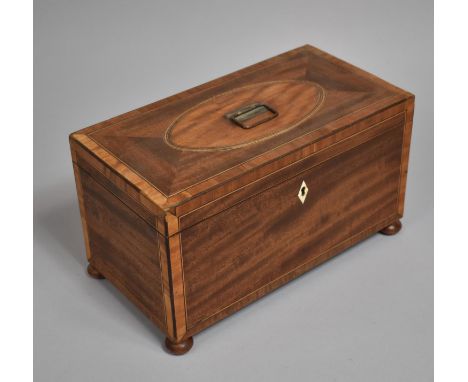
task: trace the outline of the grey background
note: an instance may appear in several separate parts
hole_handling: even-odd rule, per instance
[[[35,69],[34,200],[35,204],[34,321],[35,381],[269,381],[429,381],[433,379],[433,6],[431,1],[239,1],[57,1],[35,0]],[[162,336],[141,313],[115,291],[109,283],[93,280],[85,274],[86,261],[67,137],[68,133],[175,93],[306,43],[311,43],[416,94],[416,109],[403,231],[395,237],[375,236],[195,337],[194,349],[183,357],[168,356],[162,348]]]

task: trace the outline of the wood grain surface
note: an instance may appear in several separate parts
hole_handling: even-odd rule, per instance
[[[80,169],[80,177],[82,185],[84,206],[86,213],[90,251],[90,263],[148,316],[157,326],[166,332],[166,318],[164,312],[164,302],[162,289],[161,268],[158,254],[159,238],[156,231],[122,202],[90,177],[86,172]]]
[[[227,190],[223,185],[247,171],[254,171],[260,164],[278,160],[285,154],[313,141],[319,141],[333,133],[347,127],[410,98],[410,94],[387,83],[368,73],[310,46],[304,46],[208,83],[110,120],[82,130],[70,137],[83,148],[93,153],[96,160],[113,169],[113,173],[105,172],[113,183],[119,177],[138,188],[143,201],[147,199],[165,211],[174,212],[174,208],[182,205],[214,189]],[[218,113],[213,113],[211,100],[221,99],[231,92],[243,93],[246,87],[265,89],[260,85],[268,82],[309,84],[311,90],[316,84],[326,94],[319,109],[313,113],[303,113],[309,118],[301,119],[302,112],[294,105],[300,105],[303,99],[293,91],[284,93],[283,100],[261,90],[256,95],[248,92],[241,99],[260,101],[264,97],[279,103],[280,116],[247,132],[240,137],[236,128],[226,130],[228,121]],[[169,142],[192,148],[211,149],[207,151],[180,150],[168,143],[166,135],[169,129]],[[288,115],[286,126],[275,125],[282,114],[291,112],[295,115]],[[192,115],[190,119],[180,118],[188,114]],[[122,188],[126,185],[121,182],[116,187]],[[316,95],[313,91],[310,96],[315,100]],[[232,106],[242,103],[234,100]],[[202,138],[209,135],[209,139]]]
[[[180,220],[180,229],[184,229],[224,210],[254,195],[259,194],[310,167],[334,157],[351,148],[359,145],[391,128],[405,123],[405,115],[403,107],[398,109],[403,111],[389,118],[384,118],[388,115],[385,111],[375,117],[326,138],[334,143],[320,141],[288,154],[283,157],[285,163],[292,163],[283,167],[281,161],[277,161],[266,166],[271,167],[264,172],[262,166],[253,174],[248,172],[227,185],[232,192],[220,197],[208,196],[206,199],[202,196],[192,199],[187,209],[189,213],[185,213],[184,205],[176,209]],[[296,157],[295,161],[290,157]],[[269,174],[263,177],[262,174]],[[204,202],[211,199],[211,202]]]
[[[376,232],[395,235],[401,227],[399,220],[403,215],[414,107],[413,95],[314,47],[304,46],[146,106],[71,134],[70,143],[90,276],[109,280],[166,334],[166,347],[174,354],[183,354],[193,346],[192,336]],[[253,102],[267,105],[278,114],[249,129],[244,129],[225,116]],[[303,203],[297,198],[304,181],[309,190]]]
[[[174,337],[176,340],[180,340],[185,336],[187,327],[186,322],[185,284],[184,279],[184,268],[183,259],[181,255],[182,248],[181,250],[180,233],[171,234],[171,231],[179,232],[178,218],[170,214],[167,214],[166,219],[168,228],[166,241],[168,248],[168,261],[170,266],[170,270],[172,286],[172,305],[173,315]]]
[[[214,151],[238,148],[260,142],[290,130],[312,116],[324,102],[325,92],[320,86],[310,81],[288,81],[274,81],[259,83],[234,89],[218,95],[200,103],[189,109],[176,118],[166,131],[165,136],[166,142],[176,149],[192,151]],[[225,115],[253,103],[266,104],[278,113],[277,117],[250,129],[241,128],[225,117]]]
[[[192,328],[198,323],[209,318],[239,300],[264,287],[349,238],[367,229],[374,224],[397,214],[400,176],[400,164],[404,123],[401,123],[375,138],[336,157],[330,159],[209,219],[184,230],[181,235],[182,241],[187,308],[188,329]],[[296,196],[303,180],[307,185],[310,191],[303,205]]]
[[[416,97],[412,96],[406,101],[406,120],[403,141],[402,155],[401,162],[401,177],[399,199],[399,206],[398,208],[399,216],[402,217],[404,212],[404,204],[405,198],[407,177],[409,164],[410,145],[411,141],[413,121],[415,98]]]

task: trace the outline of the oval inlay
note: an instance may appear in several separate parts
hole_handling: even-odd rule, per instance
[[[227,150],[242,147],[268,139],[283,133],[297,126],[313,115],[322,104],[325,96],[323,88],[314,82],[306,81],[284,80],[286,81],[265,82],[242,87],[217,95],[194,106],[178,116],[166,131],[165,140],[171,146],[177,149],[195,151],[208,151]],[[243,129],[225,117],[226,114],[253,103],[263,103],[268,105],[278,112],[278,116],[250,129]]]

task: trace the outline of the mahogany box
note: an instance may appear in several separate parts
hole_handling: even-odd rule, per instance
[[[106,278],[142,311],[166,334],[166,347],[174,354],[186,353],[193,344],[192,336],[374,233],[395,234],[400,230],[403,213],[414,102],[413,95],[322,51],[306,45],[204,84],[71,134],[70,143],[90,275],[96,278]]]

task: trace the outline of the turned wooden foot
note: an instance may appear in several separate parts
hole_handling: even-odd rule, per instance
[[[396,221],[392,223],[379,232],[385,235],[393,235],[397,233],[401,230],[402,225],[400,221],[401,220],[396,220]]]
[[[166,338],[165,343],[166,348],[171,354],[178,355],[182,355],[186,353],[192,348],[193,344],[193,339],[194,338],[190,337],[178,343],[172,341],[168,338]]]
[[[88,264],[87,271],[90,277],[97,279],[104,279],[105,277],[95,268],[90,264]]]

